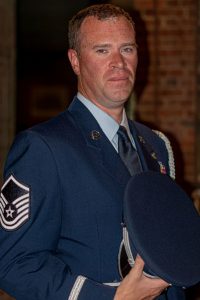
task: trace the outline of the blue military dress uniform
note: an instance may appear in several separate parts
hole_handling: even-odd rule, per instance
[[[6,291],[18,300],[73,300],[77,299],[84,300],[112,300],[116,290],[116,283],[121,281],[117,262],[119,249],[122,238],[122,201],[125,188],[130,176],[119,156],[90,112],[76,97],[68,110],[49,121],[38,125],[19,134],[16,138],[10,150],[5,167],[4,182],[1,193],[0,266],[0,287]],[[136,122],[130,122],[129,126],[136,144],[142,165],[144,170],[152,170],[160,172],[173,173],[173,165],[170,169],[169,156],[165,141],[150,129]],[[162,295],[158,299],[184,299],[183,290],[173,287],[168,290],[168,296]]]

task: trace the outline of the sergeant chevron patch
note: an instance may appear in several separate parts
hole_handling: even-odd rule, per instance
[[[0,203],[0,223],[2,227],[6,230],[10,231],[15,230],[18,228],[29,219],[30,211],[30,189],[26,186],[18,181],[12,174],[6,181],[3,186],[1,190]]]

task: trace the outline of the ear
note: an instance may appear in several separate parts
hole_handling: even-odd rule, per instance
[[[81,73],[80,72],[79,60],[77,52],[73,49],[69,49],[68,52],[68,57],[71,64],[72,68],[74,72],[77,76]]]

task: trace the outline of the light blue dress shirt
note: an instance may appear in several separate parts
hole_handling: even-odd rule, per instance
[[[88,109],[92,114],[107,137],[118,153],[118,136],[117,132],[119,128],[119,124],[109,115],[105,112],[103,111],[92,102],[86,98],[80,93],[78,91],[77,97]],[[124,108],[123,113],[122,120],[120,125],[124,126],[126,128],[127,132],[132,144],[136,149],[135,143],[130,131],[126,114],[125,110]]]

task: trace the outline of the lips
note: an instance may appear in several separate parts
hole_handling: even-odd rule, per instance
[[[128,79],[127,75],[126,77],[122,76],[124,77],[113,77],[108,80],[111,81],[124,81],[128,80]]]
[[[110,75],[109,77],[108,75],[108,81],[126,81],[130,79],[130,74],[127,72],[117,72],[114,74],[115,73],[111,74]]]
[[[107,74],[107,78],[106,80],[112,84],[113,83],[114,85],[117,84],[120,86],[120,85],[124,85],[123,86],[128,84],[132,82],[132,74],[130,72],[126,71],[127,72],[123,71],[118,71],[120,72],[113,72],[109,74]]]

